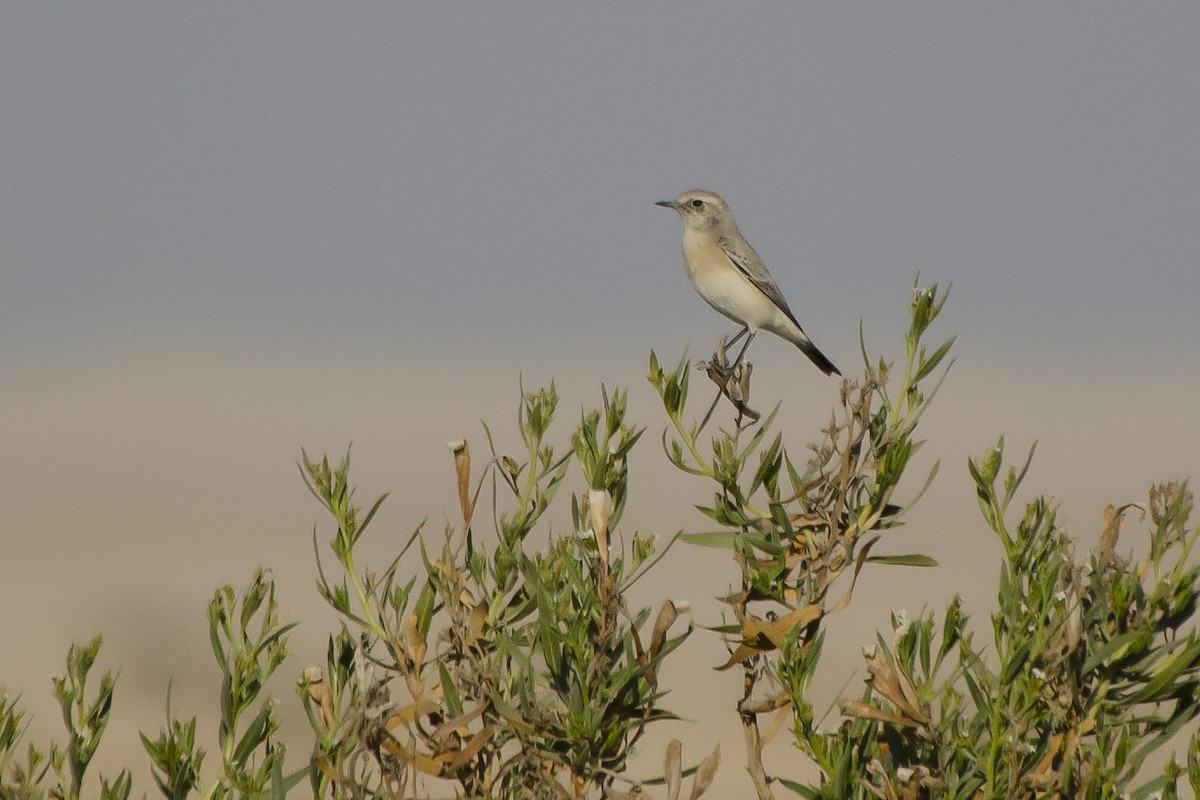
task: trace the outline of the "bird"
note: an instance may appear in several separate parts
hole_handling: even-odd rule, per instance
[[[825,375],[841,375],[840,371],[815,345],[800,325],[775,281],[759,256],[739,231],[729,206],[719,195],[710,191],[694,189],[682,193],[672,200],[659,201],[655,204],[678,212],[683,225],[682,250],[684,267],[693,287],[712,308],[743,327],[726,346],[731,346],[744,336],[748,337],[734,364],[739,363],[758,331],[765,329],[796,345]]]

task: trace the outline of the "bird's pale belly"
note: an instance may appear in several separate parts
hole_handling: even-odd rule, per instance
[[[786,318],[767,297],[735,269],[715,271],[689,271],[694,285],[698,292],[714,309],[736,323],[747,326],[753,331],[763,328],[774,330],[787,327]]]

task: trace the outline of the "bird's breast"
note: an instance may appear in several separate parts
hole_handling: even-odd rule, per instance
[[[715,237],[710,233],[687,230],[683,238],[683,260],[687,274],[696,291],[716,310],[728,318],[756,330],[760,327],[771,325],[779,314],[778,308],[733,265]]]

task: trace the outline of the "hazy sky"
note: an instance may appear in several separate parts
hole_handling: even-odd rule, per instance
[[[963,463],[1005,433],[1015,458],[1040,441],[1029,489],[1058,495],[1074,534],[1092,542],[1104,503],[1140,500],[1150,482],[1200,473],[1196,339],[1200,336],[1200,5],[765,3],[752,11],[724,3],[622,4],[88,4],[5,3],[0,9],[0,562],[0,683],[23,693],[42,744],[58,725],[45,676],[60,666],[69,642],[105,632],[102,665],[121,668],[116,715],[100,759],[106,769],[129,761],[150,788],[135,729],[158,730],[167,679],[175,676],[175,708],[213,731],[217,671],[211,666],[202,609],[217,583],[244,584],[257,562],[274,567],[286,613],[302,621],[278,690],[286,715],[302,719],[288,683],[319,658],[333,619],[318,609],[308,537],[321,518],[294,470],[300,447],[338,454],[353,440],[362,501],[393,492],[377,525],[379,560],[423,518],[437,530],[456,507],[446,440],[465,436],[482,451],[481,417],[510,445],[519,378],[529,387],[557,378],[564,399],[558,437],[564,444],[581,405],[598,403],[600,384],[630,387],[635,420],[647,426],[626,526],[665,532],[706,525],[691,506],[710,497],[709,487],[672,474],[654,444],[665,421],[643,379],[651,346],[672,363],[687,347],[700,357],[731,327],[695,297],[680,268],[678,218],[651,203],[698,185],[723,194],[817,345],[852,374],[861,320],[873,351],[896,355],[912,278],[955,285],[939,335],[959,334],[959,360],[927,422],[927,465],[943,458],[942,476],[892,551],[933,551],[946,566],[933,572],[866,575],[850,612],[831,620],[831,650],[847,667],[818,688],[832,699],[891,608],[941,607],[949,592],[964,592],[983,630],[1000,551],[979,523]],[[694,666],[722,661],[719,644],[700,632],[674,678],[689,759],[723,740],[725,791],[747,789],[733,712],[736,681]],[[788,345],[761,336],[754,347],[756,397],[764,408],[784,398],[780,424],[797,453],[824,423],[837,390]],[[733,567],[721,553],[678,550],[642,602],[689,595],[700,623],[713,624]],[[785,745],[772,748],[777,765],[794,759]]]

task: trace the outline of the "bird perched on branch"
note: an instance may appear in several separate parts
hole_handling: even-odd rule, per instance
[[[656,203],[678,212],[683,224],[682,252],[686,272],[695,289],[710,306],[731,320],[741,325],[742,329],[726,346],[731,346],[744,336],[748,337],[734,364],[739,364],[758,330],[765,329],[793,343],[826,375],[841,373],[804,332],[765,265],[739,231],[728,205],[715,193],[703,190],[688,190],[672,200]]]

